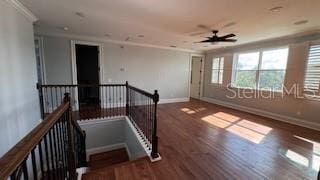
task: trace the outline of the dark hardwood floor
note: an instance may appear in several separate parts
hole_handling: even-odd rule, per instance
[[[158,123],[159,151],[162,157],[161,161],[153,163],[146,159],[137,162],[127,163],[107,169],[100,169],[96,176],[91,176],[91,179],[161,179],[165,180],[178,179],[242,179],[246,180],[267,179],[273,179],[277,180],[288,179],[316,179],[318,169],[320,162],[320,132],[262,117],[195,100],[184,103],[163,104],[158,107]]]

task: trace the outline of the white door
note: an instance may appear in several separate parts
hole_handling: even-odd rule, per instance
[[[191,73],[190,88],[190,96],[193,98],[200,99],[201,80],[201,76],[202,58],[200,57],[192,57]]]

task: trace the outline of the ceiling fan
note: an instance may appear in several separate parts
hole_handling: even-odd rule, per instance
[[[235,42],[238,40],[236,39],[228,39],[234,37],[237,35],[233,34],[233,33],[222,36],[218,36],[217,33],[220,31],[216,30],[212,30],[213,36],[211,37],[206,37],[207,39],[196,43],[208,43],[215,44],[219,42]]]

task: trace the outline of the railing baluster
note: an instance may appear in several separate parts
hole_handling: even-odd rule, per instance
[[[50,151],[51,165],[51,173],[52,175],[55,169],[54,158],[54,152],[53,147],[52,136],[51,131],[52,133],[51,128],[48,133],[49,135],[49,145]]]
[[[43,140],[41,140],[38,144],[38,152],[40,161],[40,165],[41,175],[44,175],[45,171],[44,170],[44,164],[43,157],[42,146]]]
[[[56,161],[57,173],[62,179],[64,177],[62,176],[60,167],[61,161],[61,152],[60,145],[61,141],[59,141],[58,136],[57,128],[57,124],[55,124],[52,129],[53,129],[54,139],[55,152],[56,158],[55,157]]]
[[[34,148],[31,152],[31,158],[32,168],[33,174],[33,178],[36,180],[38,179],[37,174],[37,165],[35,155]]]
[[[51,104],[51,112],[55,111],[54,110],[54,106],[53,93],[53,88],[50,88]]]
[[[49,162],[50,161],[49,158],[49,154],[48,150],[49,152],[47,138],[48,138],[48,134],[46,134],[44,138],[45,148],[46,165],[47,166],[46,169],[46,177],[47,175],[49,180],[51,179],[50,167]]]
[[[28,174],[27,163],[26,165],[27,158],[23,161],[22,166],[22,168],[24,180],[28,180],[29,176]]]
[[[62,118],[62,122],[61,127],[63,135],[63,140],[64,138],[63,142],[64,156],[65,157],[64,162],[64,168],[65,176],[67,176],[68,162],[68,152],[66,144],[67,142],[68,137],[67,139],[66,126],[66,120],[67,116],[65,113],[64,116]]]
[[[46,99],[45,103],[46,111],[45,113],[49,113],[49,100],[48,93],[48,89],[49,88],[45,87],[46,95]]]

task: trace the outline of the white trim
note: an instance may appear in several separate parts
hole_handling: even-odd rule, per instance
[[[104,118],[106,117],[92,119],[86,120],[79,120],[76,122],[80,125],[78,126],[87,125],[91,125],[103,123],[117,121],[122,120],[126,117],[124,116],[117,116],[119,117],[114,117]]]
[[[29,21],[34,22],[38,20],[38,18],[28,9],[21,3],[17,0],[6,0],[6,2],[7,2],[13,7],[20,13],[28,19]]]
[[[77,180],[81,180],[82,179],[82,175],[90,171],[88,167],[80,167],[82,168],[78,168],[76,169],[77,175]],[[41,179],[40,177],[39,179]]]
[[[192,65],[192,56],[190,53],[189,58],[188,62],[189,60],[188,64],[189,63],[188,75],[187,79],[188,77],[188,97],[191,97],[191,79]]]
[[[199,51],[181,48],[176,48],[158,45],[147,44],[145,43],[140,43],[125,41],[116,40],[106,39],[102,39],[105,37],[97,37],[81,35],[76,35],[64,33],[58,33],[42,32],[38,32],[35,34],[40,35],[47,36],[62,37],[74,39],[84,40],[86,41],[105,42],[114,44],[125,45],[137,46],[144,47],[161,49],[186,52],[194,53],[203,54],[203,51]]]
[[[159,100],[159,104],[174,103],[182,102],[186,102],[190,101],[190,98],[173,98],[171,99],[161,99]]]
[[[109,145],[93,148],[87,149],[86,152],[86,160],[88,161],[90,160],[90,156],[92,155],[101,153],[110,151],[119,149],[124,148],[126,149],[129,159],[131,160],[131,154],[126,143],[118,143],[116,144]]]
[[[103,44],[94,42],[84,41],[75,40],[71,40],[71,54],[72,72],[72,84],[77,84],[77,75],[76,56],[76,52],[75,48],[77,44],[83,45],[96,46],[97,46],[99,51],[98,54],[98,59],[100,71],[99,74],[99,80],[100,84],[103,84],[104,82],[103,73],[104,75],[104,66],[103,61],[104,63],[103,48]],[[75,97],[76,101],[74,104],[75,111],[79,109],[78,95],[78,91],[76,86],[75,91]],[[100,103],[103,104],[105,103],[103,98],[101,98],[103,92],[100,91],[100,97],[99,97],[101,101]]]
[[[320,129],[320,124],[318,123],[312,122],[308,122],[302,119],[297,118],[279,114],[266,111],[259,109],[248,107],[240,105],[215,99],[206,97],[204,97],[200,99],[202,100],[211,103],[223,106],[234,109],[250,113],[265,117],[280,121],[308,128],[313,129],[319,131]]]
[[[39,41],[39,48],[40,64],[41,68],[42,84],[47,84],[46,68],[45,61],[44,50],[43,41],[43,37],[38,36],[34,36],[34,39]]]
[[[200,57],[201,59],[201,68],[200,85],[200,94],[199,98],[200,100],[202,96],[203,98],[203,92],[204,76],[205,71],[204,73],[205,57],[205,55],[199,54],[191,54],[190,57],[188,78],[189,90],[189,99],[191,96],[191,79],[192,73],[191,75],[192,67],[192,58],[195,57]]]
[[[153,162],[160,161],[162,159],[159,153],[158,152],[158,157],[156,158],[152,158],[151,154],[151,150],[148,148],[152,146],[146,137],[142,135],[144,134],[142,132],[137,125],[133,125],[133,122],[131,121],[130,120],[126,115],[125,118],[129,126],[132,130],[138,139],[139,142],[141,146],[142,146],[149,157],[150,161]],[[138,132],[139,130],[140,132],[140,133]]]
[[[151,144],[145,136],[144,137],[142,132],[141,134],[141,131],[138,126],[133,124],[131,120],[126,116],[125,115],[125,119],[131,129],[134,133],[138,140],[140,144],[143,148],[148,156],[151,156],[151,150],[149,150],[149,147],[151,147]],[[139,130],[140,132],[140,133],[138,132]]]

